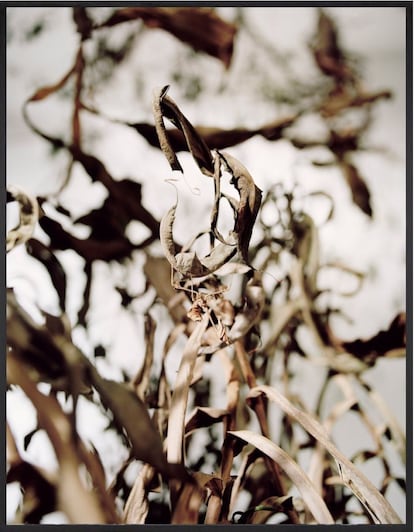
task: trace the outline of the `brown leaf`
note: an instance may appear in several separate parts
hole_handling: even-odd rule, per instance
[[[131,20],[142,19],[148,27],[164,29],[182,41],[189,44],[196,50],[204,52],[219,59],[228,67],[232,58],[234,37],[236,33],[236,27],[220,18],[211,8],[195,7],[131,7],[117,9],[107,20],[98,27],[108,27]]]
[[[406,345],[406,317],[405,313],[399,313],[393,320],[387,329],[380,331],[369,339],[358,339],[347,342],[341,342],[345,350],[362,360],[371,363],[381,356],[386,356],[388,352],[399,349],[404,349]]]
[[[354,79],[354,74],[348,64],[345,56],[340,46],[339,41],[338,31],[332,18],[328,16],[324,10],[319,7],[319,13],[317,33],[312,44],[313,53],[317,64],[320,70],[325,74],[334,78],[339,83]]]
[[[195,430],[202,428],[208,427],[215,423],[222,421],[224,417],[228,414],[228,411],[223,409],[204,407],[197,407],[192,413],[186,423],[185,428],[185,433],[186,435]]]
[[[354,165],[342,159],[339,164],[345,178],[350,188],[353,201],[362,211],[370,217],[372,217],[372,211],[370,199],[370,192],[365,182],[359,173],[358,169]]]
[[[176,247],[173,237],[173,227],[177,205],[171,207],[163,217],[160,224],[160,240],[165,256],[175,271],[179,272],[184,276],[193,278],[205,276],[215,272],[228,261],[229,261],[236,252],[236,247],[222,243],[216,245],[208,255],[200,259],[194,251],[180,252],[176,253]]]
[[[234,230],[237,234],[238,242],[238,250],[243,260],[249,264],[248,255],[248,250],[253,229],[254,224],[261,204],[262,192],[255,184],[253,178],[245,167],[236,159],[226,152],[219,153],[220,157],[228,170],[232,176],[232,182],[239,193],[240,199],[237,210],[237,216]]]
[[[182,168],[170,144],[166,130],[163,121],[164,117],[169,119],[183,134],[187,145],[190,152],[203,173],[210,176],[214,175],[214,166],[211,152],[203,139],[189,121],[180,110],[176,104],[167,94],[169,86],[165,86],[160,91],[155,94],[153,106],[156,129],[159,138],[160,146],[171,166],[172,170],[180,170],[182,173]]]
[[[56,510],[57,497],[56,496],[56,487],[40,468],[38,468],[26,461],[23,461],[10,467],[7,473],[6,483],[18,482],[23,492],[23,497],[22,506],[18,511],[19,517],[22,523],[34,524],[38,524],[44,516]]]
[[[77,27],[77,31],[81,36],[82,41],[88,39],[91,35],[93,27],[93,23],[89,16],[85,7],[79,6],[73,6],[73,19]]]

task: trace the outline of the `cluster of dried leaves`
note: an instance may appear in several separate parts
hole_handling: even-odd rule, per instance
[[[28,125],[57,149],[65,150],[72,156],[66,184],[70,179],[74,163],[82,166],[93,182],[99,181],[109,192],[102,206],[76,220],[53,198],[33,198],[14,187],[9,187],[7,200],[19,202],[21,223],[7,235],[7,251],[23,243],[31,256],[46,267],[62,311],[57,317],[42,310],[43,323],[36,322],[20,305],[12,288],[7,291],[7,376],[9,387],[20,386],[37,411],[38,429],[45,431],[53,446],[60,470],[54,475],[25,460],[7,426],[8,482],[19,482],[24,494],[16,521],[34,523],[58,508],[74,523],[265,523],[276,513],[284,523],[349,523],[353,512],[369,523],[397,523],[401,521],[384,496],[393,481],[405,489],[404,479],[393,477],[386,442],[390,442],[405,461],[405,440],[402,430],[376,391],[364,379],[364,371],[382,357],[405,356],[405,315],[399,314],[387,329],[368,339],[344,342],[330,328],[330,316],[339,310],[322,305],[317,277],[324,267],[337,268],[363,282],[363,275],[338,264],[320,264],[318,249],[318,231],[310,215],[298,209],[295,194],[276,186],[262,193],[243,164],[223,149],[260,134],[271,142],[285,137],[302,150],[313,144],[327,145],[348,181],[355,204],[371,216],[369,190],[347,155],[358,148],[375,100],[388,94],[367,94],[338,43],[338,34],[331,19],[321,10],[313,52],[328,88],[318,105],[306,112],[319,112],[327,120],[352,107],[361,107],[366,116],[360,129],[338,130],[332,124],[330,138],[305,142],[289,136],[288,129],[306,110],[254,130],[240,129],[224,130],[193,126],[167,92],[168,86],[154,93],[154,125],[128,123],[152,145],[161,149],[173,170],[183,171],[177,153],[187,149],[215,192],[207,232],[189,236],[189,245],[180,245],[173,234],[177,203],[159,221],[141,204],[141,184],[131,179],[116,180],[96,157],[82,150],[81,112],[100,113],[82,101],[83,76],[86,68],[82,44],[102,29],[140,18],[148,28],[162,28],[197,50],[213,55],[229,67],[237,27],[220,19],[212,8],[117,8],[107,20],[96,25],[85,7],[74,7],[73,16],[81,40],[73,68],[54,85],[37,90],[27,102],[24,111]],[[146,294],[153,294],[145,315],[145,357],[142,367],[122,383],[101,377],[94,364],[72,341],[72,329],[77,326],[88,328],[89,299],[96,261],[114,261],[125,267],[136,249],[145,257]],[[101,405],[130,456],[111,480],[93,443],[82,441],[77,431],[76,417],[79,395]],[[71,142],[45,134],[29,120],[28,106],[60,90],[74,76],[75,84]],[[372,437],[372,443],[356,457],[347,458],[332,441],[331,432],[336,421],[350,409],[357,414]],[[77,323],[69,323],[66,298],[67,278],[58,253],[69,248],[83,258],[87,279]],[[292,356],[302,357],[303,363],[318,364],[325,377],[314,410],[290,390]],[[159,326],[151,310],[160,304],[169,312],[171,328],[163,347],[161,369],[155,363],[155,339]],[[41,209],[49,202],[71,223],[91,226],[89,238],[79,239]],[[382,485],[375,487],[353,462],[379,459],[384,470]],[[186,340],[175,381],[167,379],[166,363],[169,352],[184,336]],[[220,366],[226,392],[219,409],[215,404],[212,379],[207,370],[214,363]],[[148,227],[150,236],[138,245],[129,240],[124,231],[132,219]],[[233,214],[233,227],[224,236],[219,227],[225,203]],[[326,392],[334,385],[344,397],[326,410]],[[130,465],[138,461],[143,464],[131,486],[125,475]],[[312,337],[317,353],[303,345],[300,332],[305,327]],[[48,236],[49,245],[31,237],[37,223]],[[118,286],[125,309],[138,297]],[[150,254],[149,245],[160,239],[164,256]],[[267,224],[261,213],[265,207],[276,215],[277,223]],[[384,420],[376,426],[369,415],[374,407]],[[205,236],[205,255],[195,251],[195,244]],[[70,413],[58,393],[63,391],[72,400]],[[304,451],[311,452],[306,471],[300,463]],[[279,436],[275,436],[276,410],[281,414]],[[50,383],[50,394],[39,390],[37,383]],[[223,192],[224,181],[234,189],[233,196]],[[200,454],[200,434],[207,436]],[[102,346],[96,346],[96,353],[105,356]],[[28,434],[24,443],[26,449],[33,434]],[[358,500],[359,510],[347,503]],[[248,502],[241,507],[241,493]],[[175,127],[166,129],[165,119]],[[254,228],[257,238],[251,243]]]

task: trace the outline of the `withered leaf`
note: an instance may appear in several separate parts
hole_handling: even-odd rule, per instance
[[[57,293],[61,310],[65,313],[66,297],[66,286],[67,280],[65,271],[60,262],[47,245],[38,240],[32,238],[27,241],[26,246],[28,253],[44,265],[50,276],[53,285]]]
[[[214,247],[212,251],[207,256],[200,259],[194,251],[182,252],[176,253],[176,247],[172,233],[177,205],[171,207],[161,220],[160,229],[160,239],[164,253],[168,261],[175,270],[185,276],[190,277],[201,277],[213,273],[226,263],[236,252],[236,247],[221,243]]]
[[[406,344],[406,316],[403,312],[396,315],[387,329],[380,331],[369,339],[358,339],[351,341],[342,343],[342,346],[350,353],[363,360],[374,360],[378,357],[383,356],[395,349],[405,348]]]
[[[133,7],[117,9],[109,18],[98,27],[109,27],[121,23],[141,18],[149,28],[160,28],[170,33],[182,41],[191,45],[195,50],[199,50],[219,59],[228,67],[232,58],[234,38],[237,30],[234,25],[223,20],[211,8],[195,7]]]
[[[354,75],[339,44],[339,37],[337,28],[332,18],[328,16],[322,8],[319,8],[319,12],[317,32],[311,47],[312,47],[316,62],[320,70],[325,74],[332,77],[338,82],[342,82],[346,80],[353,80]]]
[[[236,158],[225,152],[219,152],[220,157],[228,170],[233,177],[232,182],[239,193],[240,199],[237,209],[237,215],[234,230],[237,234],[238,242],[238,250],[243,260],[248,264],[248,251],[253,229],[261,203],[262,196],[262,192],[256,185],[252,177],[248,171]]]
[[[188,149],[203,173],[207,175],[212,176],[214,172],[214,166],[211,153],[206,143],[189,121],[180,110],[176,104],[167,94],[168,86],[162,88],[159,92],[155,94],[153,108],[157,134],[158,134],[160,145],[173,170],[182,170],[181,166],[177,159],[168,139],[168,134],[163,123],[163,117],[167,118],[183,133]]]
[[[339,164],[343,174],[350,188],[353,201],[364,213],[371,217],[373,213],[372,210],[369,190],[365,182],[361,176],[357,168],[352,164],[345,160],[341,160]]]
[[[26,461],[22,461],[10,467],[7,473],[6,483],[19,482],[23,490],[23,505],[19,511],[20,515],[20,519],[23,523],[34,524],[38,524],[43,517],[51,512],[55,511],[57,500],[56,487],[44,474],[40,469]]]
[[[185,428],[185,433],[187,434],[199,428],[207,427],[213,424],[221,421],[228,414],[227,410],[223,409],[204,407],[197,407],[192,413],[186,423]]]
[[[73,19],[77,27],[77,31],[81,36],[82,41],[88,39],[91,35],[93,27],[93,23],[89,16],[85,7],[81,6],[73,6]]]
[[[134,248],[130,241],[125,237],[109,240],[102,246],[102,242],[95,239],[81,239],[71,234],[64,229],[60,223],[47,216],[43,216],[40,221],[41,228],[48,234],[50,241],[50,250],[61,250],[72,249],[88,262],[96,260],[102,260],[106,261],[115,260],[119,260],[130,255]]]

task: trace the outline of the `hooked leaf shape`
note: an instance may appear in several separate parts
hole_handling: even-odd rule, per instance
[[[261,203],[262,195],[262,191],[256,186],[252,177],[248,171],[236,158],[225,152],[218,152],[220,157],[228,171],[233,175],[232,182],[239,193],[240,199],[237,209],[236,219],[234,231],[237,233],[238,243],[238,249],[243,260],[248,264],[248,250],[253,229]]]
[[[164,86],[154,97],[153,107],[156,129],[161,148],[170,164],[171,169],[183,171],[168,138],[168,134],[163,123],[163,117],[167,118],[183,133],[188,149],[203,173],[211,177],[214,172],[214,166],[211,153],[206,143],[189,121],[180,110],[174,101],[166,94],[170,86]]]
[[[173,237],[173,227],[177,205],[173,205],[163,217],[160,224],[160,239],[164,253],[168,261],[175,270],[187,277],[201,277],[213,273],[230,260],[236,252],[236,247],[221,243],[214,247],[212,251],[205,257],[200,259],[194,251],[177,253]]]

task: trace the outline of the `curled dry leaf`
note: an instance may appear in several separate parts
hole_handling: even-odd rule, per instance
[[[180,110],[176,104],[167,94],[169,86],[165,86],[161,90],[156,92],[153,101],[153,109],[156,129],[159,140],[160,146],[171,166],[172,170],[178,170],[183,171],[181,166],[170,143],[167,132],[162,118],[167,118],[183,133],[188,149],[202,172],[211,177],[214,172],[214,166],[211,153],[206,143],[193,126]]]
[[[226,152],[218,153],[225,166],[232,176],[232,181],[239,194],[240,200],[238,205],[234,230],[237,235],[238,245],[238,250],[244,262],[248,263],[248,250],[254,224],[261,204],[262,192],[255,184],[253,179],[248,170],[235,158]]]
[[[370,481],[353,465],[351,461],[342,454],[332,442],[323,426],[312,416],[300,410],[278,391],[274,388],[265,385],[261,385],[251,389],[248,398],[253,400],[263,394],[278,405],[284,412],[296,421],[325,447],[328,452],[335,458],[339,472],[343,481],[364,506],[371,516],[376,524],[397,524],[402,522],[390,504]]]
[[[18,202],[20,210],[19,215],[19,224],[7,233],[6,244],[6,251],[8,252],[18,245],[24,243],[31,238],[36,225],[39,219],[39,205],[36,198],[32,197],[20,188],[14,185],[8,185],[7,188],[8,195],[10,199],[12,198]]]
[[[221,243],[214,247],[212,251],[206,256],[201,259],[192,251],[176,253],[176,247],[173,237],[173,227],[177,205],[171,207],[161,220],[160,229],[160,240],[165,255],[168,261],[174,269],[185,277],[191,277],[193,278],[205,276],[215,272],[228,261],[229,261],[236,252],[236,247]]]

